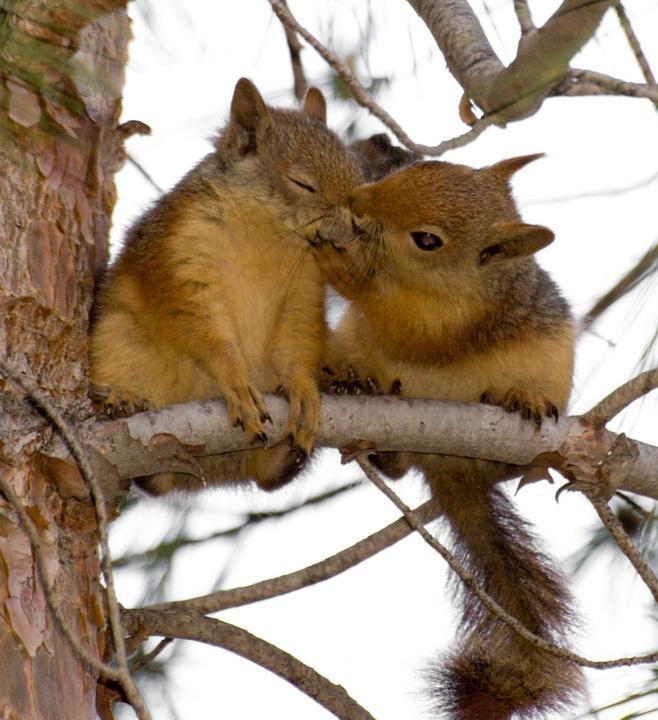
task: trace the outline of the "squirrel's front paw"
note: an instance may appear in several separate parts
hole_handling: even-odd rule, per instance
[[[267,446],[268,440],[264,426],[265,421],[271,422],[271,418],[268,412],[260,392],[249,382],[243,383],[233,383],[222,388],[222,392],[227,408],[227,412],[234,425],[242,428],[251,441]]]
[[[500,396],[488,391],[482,394],[480,399],[481,403],[500,406],[508,412],[519,412],[524,419],[534,421],[536,427],[540,429],[544,417],[553,417],[556,423],[559,417],[559,411],[555,404],[540,393],[529,390],[512,389]]]
[[[292,446],[301,450],[308,456],[312,452],[320,421],[321,407],[319,391],[315,383],[311,380],[301,381],[297,380],[284,383],[280,388],[280,392],[288,401],[290,405],[288,419],[284,432],[290,437]]]
[[[119,391],[114,390],[108,386],[102,386],[91,384],[88,391],[88,395],[92,402],[97,412],[106,416],[111,419],[127,417],[136,413],[147,411],[149,408],[149,402],[133,393],[125,390]]]

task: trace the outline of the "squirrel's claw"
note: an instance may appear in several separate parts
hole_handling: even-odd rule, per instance
[[[118,392],[113,390],[108,386],[103,386],[91,385],[88,392],[88,395],[98,413],[110,419],[117,419],[130,416],[137,413],[149,410],[150,406],[148,401],[130,392]]]
[[[500,395],[488,390],[482,393],[479,401],[484,404],[497,405],[511,413],[519,413],[524,420],[532,421],[537,430],[541,429],[544,417],[553,417],[557,423],[559,416],[559,412],[557,406],[541,394],[530,390],[524,390],[512,388],[504,394]]]
[[[378,396],[387,394],[394,395],[401,395],[402,382],[398,379],[393,380],[390,385],[388,391],[383,391],[381,383],[377,377],[370,375],[360,376],[353,366],[349,366],[346,373],[346,378],[336,377],[336,373],[330,368],[323,368],[323,373],[328,377],[333,378],[325,387],[329,394],[342,395],[359,395]]]

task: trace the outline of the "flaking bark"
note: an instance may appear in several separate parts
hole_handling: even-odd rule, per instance
[[[24,1],[4,3],[0,23],[0,150],[1,156],[0,193],[3,215],[0,255],[0,355],[37,384],[63,408],[76,409],[86,406],[86,338],[94,275],[104,266],[107,255],[107,236],[115,194],[113,175],[118,161],[114,130],[118,116],[129,29],[124,0]],[[1,379],[3,412],[0,430],[0,471],[36,524],[52,582],[66,621],[89,651],[101,658],[104,645],[104,616],[99,584],[94,512],[85,489],[75,482],[76,472],[67,457],[53,459],[40,452],[53,433],[35,412],[27,409],[15,385]],[[83,665],[51,621],[36,574],[30,546],[14,512],[0,496],[0,716],[25,720],[87,720],[95,717],[95,674]]]

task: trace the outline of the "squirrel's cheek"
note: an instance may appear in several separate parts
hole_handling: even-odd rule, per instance
[[[359,216],[371,214],[373,202],[373,194],[371,190],[371,184],[367,184],[359,187],[352,191],[349,200],[349,205],[351,210],[355,215]]]

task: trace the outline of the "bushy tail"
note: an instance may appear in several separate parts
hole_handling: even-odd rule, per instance
[[[480,461],[447,460],[442,469],[440,460],[433,461],[425,471],[435,496],[439,499],[452,528],[458,559],[474,574],[490,596],[534,633],[562,646],[574,624],[573,601],[564,579],[538,547],[537,541],[502,489],[493,485],[492,478],[500,477],[502,465]],[[563,710],[583,694],[584,680],[579,667],[544,651],[529,643],[491,614],[458,582],[457,594],[463,611],[456,645],[430,672],[433,701],[438,712],[451,720],[526,720],[543,717],[546,712]]]

